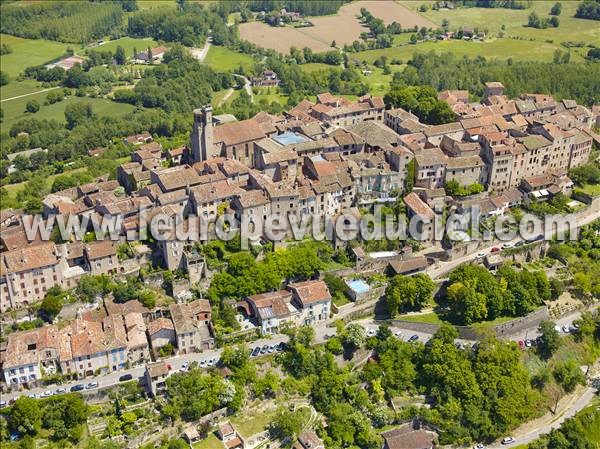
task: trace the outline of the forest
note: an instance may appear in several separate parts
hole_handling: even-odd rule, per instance
[[[127,28],[128,34],[133,37],[151,37],[156,40],[161,40],[167,42],[178,42],[191,47],[204,45],[210,29],[215,22],[215,16],[200,4],[187,4],[184,9],[158,8],[140,11],[129,17]]]
[[[512,99],[525,92],[553,94],[557,99],[574,99],[579,103],[589,106],[600,103],[600,63],[592,62],[577,64],[576,69],[573,64],[563,63],[526,62],[487,60],[483,57],[471,58],[460,58],[450,53],[438,54],[434,52],[415,54],[404,71],[394,73],[394,82],[406,85],[428,85],[439,91],[449,89],[466,89],[477,98],[482,98],[485,81],[499,81],[505,85],[505,93]]]
[[[0,29],[2,33],[33,39],[42,38],[50,40],[73,43],[88,43],[112,33],[120,28],[123,20],[123,5],[118,2],[66,2],[47,2],[29,5],[25,7],[3,3],[0,7],[2,18]]]
[[[585,0],[579,4],[576,12],[575,17],[579,18],[595,20],[600,20],[600,0]]]

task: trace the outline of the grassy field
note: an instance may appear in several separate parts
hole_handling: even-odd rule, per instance
[[[17,96],[23,95],[42,90],[43,88],[40,83],[34,80],[29,80],[17,81],[13,79],[7,85],[0,87],[0,99],[5,100]]]
[[[48,92],[43,93],[36,94],[2,103],[2,108],[4,112],[4,118],[1,127],[2,132],[7,132],[13,123],[23,118],[30,116],[39,119],[54,119],[64,123],[64,110],[69,103],[81,101],[91,102],[94,113],[99,116],[112,115],[122,115],[134,109],[132,105],[114,102],[106,99],[98,98],[82,98],[71,96],[60,102],[50,105],[43,105]],[[25,112],[26,103],[31,100],[37,100],[41,107],[37,113],[33,114]]]
[[[243,437],[247,438],[257,433],[264,431],[272,420],[274,415],[273,411],[267,411],[254,414],[251,416],[238,416],[232,417],[231,421],[238,431]]]
[[[231,71],[241,66],[246,68],[250,68],[254,65],[254,60],[251,56],[233,51],[223,47],[213,45],[210,48],[206,57],[205,62],[217,71]]]
[[[600,194],[600,185],[585,184],[581,189],[584,192],[592,196],[599,196]]]
[[[433,50],[439,53],[450,52],[460,57],[465,56],[473,57],[482,56],[489,58],[524,60],[552,61],[557,45],[543,42],[535,42],[505,38],[490,40],[483,42],[473,42],[458,40],[453,40],[421,43],[414,45],[405,45],[386,49],[370,50],[353,54],[352,57],[361,60],[372,62],[384,54],[389,59],[401,59],[404,63],[416,52],[426,53]],[[583,58],[578,51],[572,51],[571,61],[582,61]]]
[[[383,74],[383,70],[378,68],[373,68],[373,67],[369,69],[373,72],[369,75],[363,76],[363,80],[369,87],[369,92],[373,95],[379,96],[383,96],[389,89],[390,83],[392,80],[393,75],[391,74],[387,75]],[[397,68],[391,70],[398,70],[398,66],[391,66]]]
[[[578,5],[577,1],[562,2],[562,12],[559,18],[561,25],[557,28],[538,29],[526,27],[529,15],[533,10],[542,18],[548,17],[554,2],[550,1],[533,1],[531,9],[515,10],[503,8],[457,8],[453,10],[441,10],[435,11],[431,9],[421,14],[440,26],[444,18],[450,21],[450,30],[462,26],[476,27],[482,30],[488,30],[493,33],[499,33],[504,25],[506,35],[527,38],[532,38],[539,41],[552,40],[557,44],[564,41],[580,41],[600,45],[600,27],[597,21],[573,18]],[[400,1],[400,3],[414,10],[424,3],[433,3],[426,2]]]
[[[526,27],[529,15],[533,10],[542,18],[550,17],[549,12],[554,2],[546,1],[533,1],[531,9],[515,10],[500,8],[457,8],[453,10],[430,10],[420,14],[438,25],[445,19],[449,21],[451,31],[462,26],[476,28],[496,36],[502,32],[504,37],[483,43],[456,41],[446,43],[441,47],[433,43],[426,43],[390,50],[389,57],[400,57],[408,58],[416,51],[440,50],[453,52],[459,56],[471,56],[480,55],[490,58],[505,58],[512,57],[516,60],[534,59],[544,61],[552,60],[554,51],[558,49],[565,51],[566,47],[562,46],[560,42],[581,41],[587,44],[600,45],[600,28],[597,21],[573,18],[578,2],[562,2],[562,13],[559,17],[560,24],[558,28],[537,29]],[[571,61],[581,62],[588,49],[584,47],[571,49]],[[416,2],[404,0],[398,2],[416,12],[422,3],[432,5],[432,1]]]
[[[75,49],[76,44],[68,44],[39,39],[35,40],[31,39],[26,39],[4,34],[0,34],[0,42],[7,45],[12,48],[12,53],[0,56],[0,65],[3,71],[13,78],[23,71],[26,67],[40,65],[51,61],[58,58],[63,55],[69,46]]]

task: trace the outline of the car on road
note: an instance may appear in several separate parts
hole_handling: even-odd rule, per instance
[[[84,390],[85,388],[86,387],[82,384],[79,384],[72,386],[70,389],[71,392],[75,392]]]
[[[477,444],[477,445],[472,448],[474,449],[485,449],[485,446],[482,444]]]
[[[49,397],[53,395],[52,391],[48,390],[45,391],[40,394],[41,398],[45,398]]]
[[[413,342],[418,340],[419,338],[419,336],[415,334],[416,335],[412,335],[408,340],[408,342]]]
[[[562,328],[563,332],[566,333],[570,333],[571,330],[569,326],[568,325],[564,325]]]
[[[125,374],[119,377],[119,382],[122,382],[132,380],[133,377],[132,374]]]
[[[61,388],[63,387],[56,389],[54,394],[63,394],[67,392],[66,388]]]
[[[85,387],[85,389],[94,389],[98,387],[99,385],[100,384],[96,381],[95,381],[88,383]]]
[[[496,246],[495,246],[491,248],[490,253],[495,253],[500,251],[500,248]]]
[[[512,437],[505,437],[501,440],[501,444],[506,445],[508,445],[514,443],[516,440]]]

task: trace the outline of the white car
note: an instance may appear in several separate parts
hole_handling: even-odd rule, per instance
[[[571,330],[569,326],[568,325],[564,325],[562,328],[563,332],[566,333],[570,333]]]
[[[480,252],[476,255],[477,259],[481,259],[485,258],[486,254],[485,252]]]
[[[202,360],[200,363],[200,367],[206,367],[207,363],[207,360]]]
[[[401,331],[397,331],[396,330],[395,335],[398,338],[402,338],[402,334],[403,335]]]
[[[482,444],[478,444],[472,449],[485,449],[485,446]]]
[[[94,389],[98,387],[99,385],[99,383],[95,381],[88,383],[85,388],[89,390],[90,389]]]
[[[513,247],[514,245],[514,243],[512,242],[506,242],[502,244],[502,248],[504,249],[508,249]]]
[[[502,439],[501,444],[506,445],[508,445],[514,443],[516,440],[512,437],[506,437]]]
[[[54,394],[50,391],[48,390],[43,392],[42,392],[40,396],[42,397],[40,398],[46,398],[51,396]]]
[[[372,337],[376,335],[376,331],[373,329],[368,329],[366,332],[367,337]]]

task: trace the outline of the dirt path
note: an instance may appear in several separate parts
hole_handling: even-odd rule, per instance
[[[57,87],[53,87],[37,91],[8,98],[0,100],[0,102],[4,102],[21,98],[33,95],[50,91],[56,89],[60,88],[60,86],[55,86]]]
[[[223,104],[230,98],[234,91],[234,89],[230,87],[224,96],[219,102],[217,106],[221,106]]]

